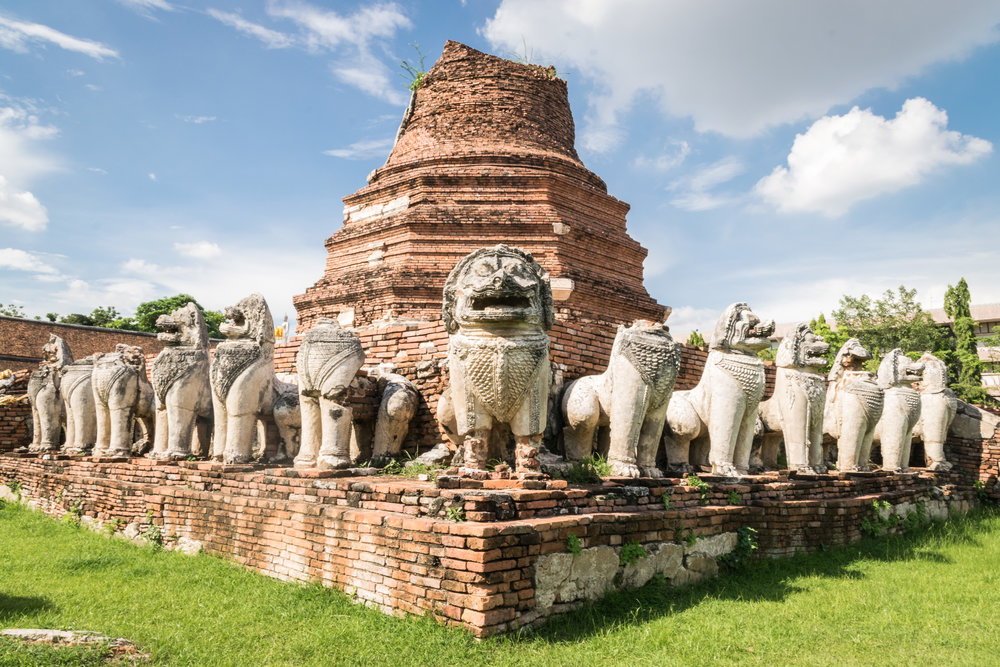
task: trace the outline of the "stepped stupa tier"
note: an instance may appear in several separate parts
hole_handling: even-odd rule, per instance
[[[607,194],[606,184],[582,164],[574,147],[575,130],[565,84],[552,69],[518,63],[485,54],[450,40],[413,95],[387,162],[368,177],[368,185],[345,199],[343,227],[326,240],[328,255],[324,276],[295,300],[301,331],[309,328],[319,316],[334,317],[358,329],[390,323],[440,322],[442,290],[447,275],[460,259],[477,248],[503,243],[529,250],[552,277],[557,321],[553,329],[553,363],[569,377],[604,370],[618,324],[640,319],[660,320],[665,310],[645,290],[642,280],[646,250],[626,233],[627,204]],[[412,341],[413,331],[398,333],[400,341]],[[408,359],[398,364],[404,373]]]

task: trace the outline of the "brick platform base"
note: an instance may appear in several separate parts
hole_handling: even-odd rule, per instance
[[[609,479],[597,485],[574,485],[561,481],[471,480],[440,476],[437,484],[387,476],[327,471],[310,471],[208,463],[0,454],[0,481],[18,486],[36,507],[57,515],[75,507],[96,520],[144,523],[150,516],[170,544],[183,539],[273,577],[337,587],[389,613],[433,613],[440,621],[462,626],[481,637],[535,624],[595,598],[610,588],[641,585],[657,572],[677,586],[717,572],[715,558],[733,549],[740,526],[757,529],[761,555],[776,557],[859,540],[863,519],[872,517],[872,500],[885,500],[904,513],[922,503],[938,515],[970,509],[975,495],[969,473],[850,474],[797,477],[782,473],[751,477],[736,485],[702,474],[709,487],[706,495],[681,479],[651,480]]]

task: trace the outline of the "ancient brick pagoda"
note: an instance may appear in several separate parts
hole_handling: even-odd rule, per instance
[[[565,83],[549,69],[510,62],[450,40],[414,95],[387,163],[370,175],[368,185],[345,199],[344,226],[325,241],[328,255],[324,277],[295,299],[300,331],[310,328],[319,316],[335,317],[355,328],[365,344],[369,366],[389,361],[417,382],[428,401],[434,403],[447,340],[440,319],[443,283],[458,260],[476,248],[503,243],[529,250],[550,273],[557,298],[552,353],[556,374],[569,378],[604,370],[618,324],[640,319],[661,320],[665,309],[649,296],[642,283],[645,249],[626,233],[627,204],[607,194],[605,183],[582,164],[574,148],[575,131]]]

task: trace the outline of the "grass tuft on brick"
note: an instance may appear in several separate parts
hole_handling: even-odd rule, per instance
[[[591,607],[559,617],[537,630],[478,642],[464,632],[438,626],[429,618],[394,618],[355,604],[339,591],[276,581],[210,556],[191,557],[137,546],[70,526],[8,502],[0,511],[0,626],[88,630],[135,641],[155,664],[460,664],[464,665],[609,664],[665,664],[715,663],[868,664],[876,654],[882,664],[992,664],[1000,637],[1000,625],[995,623],[996,562],[1000,562],[1000,514],[984,512],[902,535],[867,540],[857,545],[784,560],[753,563],[748,568],[684,589],[671,588],[660,577],[638,591],[613,594]],[[0,664],[103,664],[108,654],[100,650],[26,646],[0,639]]]

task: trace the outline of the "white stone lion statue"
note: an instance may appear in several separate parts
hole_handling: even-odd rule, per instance
[[[228,338],[217,346],[210,368],[214,422],[212,458],[227,463],[247,463],[253,456],[254,433],[259,419],[271,416],[274,393],[274,369],[273,365],[274,333],[272,317],[264,297],[256,292],[224,310],[228,321],[220,325],[220,332]]]
[[[819,473],[827,472],[823,457],[823,423],[826,392],[826,379],[818,370],[827,363],[824,356],[829,350],[829,344],[813,332],[808,323],[798,323],[793,331],[783,339],[778,348],[775,361],[777,367],[774,392],[772,397],[760,403],[758,410],[764,429],[764,443],[762,457],[767,467],[776,462],[776,451],[772,451],[776,436],[784,439],[787,467],[792,470]]]
[[[900,348],[895,348],[881,362],[877,376],[879,385],[884,391],[884,404],[881,418],[876,426],[874,438],[881,445],[882,469],[886,471],[899,472],[908,472],[913,430],[921,414],[921,401],[919,392],[912,385],[920,380],[924,365],[909,359]]]
[[[680,350],[670,335],[666,323],[657,324],[639,320],[629,327],[619,326],[607,370],[603,374],[579,378],[568,385],[562,399],[564,445],[567,461],[580,461],[590,456],[594,449],[595,436],[599,428],[608,430],[606,454],[613,474],[626,477],[663,477],[656,464],[668,405],[680,365]]]
[[[869,471],[869,460],[876,426],[883,412],[884,391],[878,384],[874,373],[864,370],[863,363],[871,358],[870,352],[855,338],[850,338],[839,350],[828,375],[827,394],[824,412],[824,432],[837,442],[837,468],[840,472]]]
[[[63,407],[60,395],[60,370],[73,361],[70,349],[64,340],[54,334],[50,334],[49,341],[42,347],[42,358],[37,369],[33,370],[29,377],[27,390],[32,412],[33,439],[29,446],[29,451],[36,452],[59,450],[62,432],[61,420]]]
[[[769,346],[768,338],[774,331],[774,321],[762,322],[746,303],[734,303],[726,309],[716,324],[710,345],[710,352],[698,386],[689,391],[675,393],[668,406],[667,417],[670,433],[665,439],[668,464],[675,470],[690,470],[689,459],[692,439],[707,438],[709,446],[709,461],[713,474],[735,477],[747,474],[757,418],[758,405],[765,391],[765,374],[763,362],[756,353]]]
[[[958,408],[958,399],[954,392],[948,388],[948,373],[945,362],[927,351],[918,361],[924,365],[922,380],[919,385],[921,408],[921,415],[914,429],[914,435],[923,441],[927,469],[945,472],[951,469],[953,465],[946,459],[944,447],[950,427],[955,418]]]
[[[70,355],[67,364],[60,369],[59,393],[63,403],[63,414],[65,418],[66,440],[62,449],[63,453],[74,454],[84,453],[94,447],[97,437],[96,407],[92,389],[92,375],[95,359],[93,355],[74,361]]]
[[[151,377],[156,399],[156,417],[155,440],[151,458],[180,460],[192,455],[205,455],[209,453],[210,431],[212,419],[212,391],[210,383],[208,331],[202,312],[192,301],[185,305],[157,318],[156,326],[160,331],[156,336],[165,345],[153,363]]]
[[[97,435],[94,450],[94,456],[128,457],[132,454],[134,426],[139,422],[145,444],[152,441],[154,430],[155,400],[152,386],[147,377],[144,351],[141,347],[117,344],[114,352],[97,355],[94,362],[91,382],[97,421]],[[145,446],[140,443],[138,450]]]
[[[547,274],[529,253],[517,248],[499,245],[474,251],[458,262],[448,277],[444,286],[442,317],[450,336],[448,352],[450,383],[439,403],[438,415],[448,415],[442,425],[463,442],[464,467],[469,470],[485,470],[490,456],[489,445],[495,424],[508,424],[515,440],[515,468],[518,473],[538,473],[542,469],[539,459],[546,422],[551,375],[548,332],[554,320],[551,290]]]

